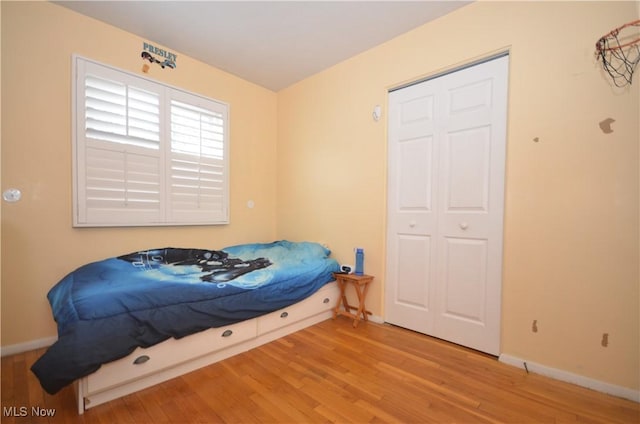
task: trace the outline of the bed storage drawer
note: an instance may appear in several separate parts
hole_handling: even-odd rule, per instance
[[[336,283],[329,283],[312,296],[302,301],[290,306],[260,317],[258,317],[258,335],[264,334],[282,327],[296,322],[300,320],[329,310],[335,307],[337,300],[338,292],[336,288]]]
[[[224,327],[214,328],[182,338],[178,340],[172,338],[148,348],[138,348],[128,356],[104,365],[96,372],[87,377],[87,392],[91,394],[159,371],[253,338],[257,335],[257,329],[256,318]]]

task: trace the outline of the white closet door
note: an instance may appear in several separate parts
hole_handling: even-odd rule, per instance
[[[389,158],[387,252],[385,315],[388,322],[497,355],[500,350],[500,318],[506,124],[508,57],[504,56],[392,92],[389,96]]]
[[[430,334],[434,331],[434,320],[427,318],[432,315],[435,301],[433,283],[436,263],[437,195],[439,146],[434,119],[437,92],[434,84],[422,84],[413,89],[404,89],[389,94],[388,204],[389,208],[388,219],[386,298],[386,321],[417,331]]]

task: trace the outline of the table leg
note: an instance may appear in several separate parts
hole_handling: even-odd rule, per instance
[[[346,310],[348,311],[347,307],[345,291],[346,287],[346,282],[345,282],[340,279],[336,279],[337,282],[340,290],[340,294],[338,298],[338,301],[335,308],[334,307],[333,315],[333,319],[335,319],[340,312],[340,308],[342,304]]]

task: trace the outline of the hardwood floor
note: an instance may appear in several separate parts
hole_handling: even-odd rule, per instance
[[[1,378],[3,423],[47,422],[52,423],[243,423],[266,422],[291,423],[321,422],[362,423],[536,423],[541,422],[640,423],[640,404],[543,377],[500,363],[494,358],[467,349],[392,326],[362,321],[355,330],[347,318],[337,317],[245,353],[142,391],[91,409],[81,416],[77,416],[72,388],[68,387],[53,397],[45,393],[29,369],[42,350],[2,358]],[[34,412],[45,414],[55,412],[53,417],[36,416]]]

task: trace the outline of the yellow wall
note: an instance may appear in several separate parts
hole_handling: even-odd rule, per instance
[[[637,10],[633,3],[483,2],[473,4],[342,63],[275,94],[177,53],[177,70],[153,69],[149,76],[231,104],[231,225],[222,227],[95,229],[71,229],[70,54],[75,53],[140,74],[142,39],[48,3],[2,3],[2,188],[18,187],[25,193],[22,202],[2,205],[2,346],[53,336],[55,331],[45,296],[48,289],[70,270],[88,261],[142,248],[169,245],[219,247],[238,242],[279,239],[312,240],[327,243],[341,262],[353,262],[353,246],[366,248],[366,271],[377,276],[366,304],[376,315],[383,316],[385,258],[386,116],[376,124],[370,114],[376,103],[386,107],[387,89],[507,49],[511,52],[508,133],[503,303],[502,351],[521,358],[632,389],[639,389],[639,298],[638,233],[640,97],[637,83],[631,90],[613,90],[593,56],[594,42],[610,29],[635,18]],[[614,118],[614,133],[606,135],[599,130],[598,121]],[[607,349],[599,344],[604,331],[610,334]],[[531,321],[538,320],[539,333],[531,333]],[[245,207],[249,198],[257,202],[254,210]]]
[[[593,56],[596,39],[615,27],[637,18],[637,8],[633,2],[481,2],[470,5],[346,61],[278,93],[278,235],[283,238],[326,239],[341,262],[353,262],[353,247],[365,247],[365,271],[377,276],[366,305],[377,315],[384,316],[386,144],[385,118],[376,124],[370,116],[375,104],[386,106],[388,89],[507,49],[510,53],[510,79],[503,276],[502,352],[522,359],[636,390],[640,387],[639,246],[639,83],[626,90],[614,89]],[[615,119],[613,134],[604,134],[597,123],[607,118]],[[609,347],[601,347],[602,333],[609,333]],[[531,332],[532,321],[537,320],[538,333]]]
[[[67,273],[86,262],[140,249],[164,246],[218,248],[242,242],[275,240],[276,177],[275,170],[277,97],[275,93],[213,68],[177,52],[177,69],[171,70],[152,65],[147,76],[230,104],[231,161],[231,208],[230,225],[214,227],[189,227],[72,229],[71,154],[71,55],[75,53],[141,75],[143,63],[140,54],[146,40],[47,2],[2,2],[2,190],[13,186],[22,190],[23,198],[16,204],[2,203],[2,346],[12,345],[55,335],[55,328],[46,298],[47,291]],[[248,199],[256,203],[252,210],[246,206]]]

